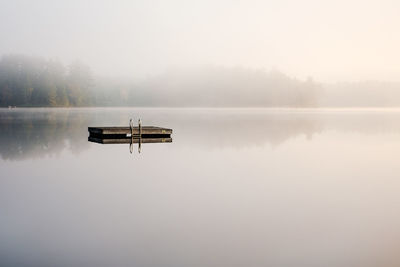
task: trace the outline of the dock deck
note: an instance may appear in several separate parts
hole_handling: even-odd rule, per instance
[[[129,127],[88,127],[88,130],[91,135],[131,135],[129,134],[138,135],[139,133],[139,127],[135,126],[137,127],[132,127],[132,129]],[[170,136],[172,133],[172,129],[165,128],[152,126],[142,126],[141,129],[141,135],[142,137],[146,137],[146,135],[150,135],[150,136],[154,135],[161,136]]]

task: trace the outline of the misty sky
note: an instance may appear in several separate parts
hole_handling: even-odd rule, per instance
[[[400,1],[378,0],[339,0],[331,1],[315,0],[245,1],[209,0],[195,1],[181,0],[155,1],[147,0],[139,1],[129,0],[125,1],[39,0],[32,1],[10,0],[0,0],[0,54],[18,53],[59,59],[64,63],[79,59],[91,66],[94,72],[101,75],[114,76],[143,77],[161,72],[170,67],[206,65],[237,66],[268,69],[274,68],[299,78],[311,76],[320,81],[389,80],[400,81]]]

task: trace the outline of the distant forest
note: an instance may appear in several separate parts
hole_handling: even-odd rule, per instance
[[[11,106],[24,107],[70,107],[105,106],[158,107],[391,107],[400,106],[400,83],[378,82],[339,83],[335,84],[321,84],[314,82],[311,78],[304,80],[292,78],[278,71],[266,71],[242,68],[206,67],[186,69],[172,69],[163,74],[136,81],[119,79],[94,78],[89,67],[79,62],[74,62],[67,66],[55,60],[50,60],[22,55],[8,55],[2,57],[0,61],[0,106],[5,107]]]
[[[9,55],[3,56],[0,62],[0,106],[7,106],[87,106],[92,104],[90,90],[93,86],[93,82],[89,67],[76,61],[67,68],[57,61],[48,60],[20,55]]]
[[[11,106],[27,107],[34,106],[48,107],[91,106],[172,106],[258,106],[263,107],[280,106],[308,107],[317,105],[319,86],[310,79],[305,81],[291,78],[277,71],[269,72],[239,68],[206,67],[197,69],[175,70],[169,71],[164,74],[139,81],[125,81],[100,78],[94,79],[89,67],[79,62],[75,62],[66,67],[58,61],[21,55],[6,55],[0,59],[0,106],[6,107]]]

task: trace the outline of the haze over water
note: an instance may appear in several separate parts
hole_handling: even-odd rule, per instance
[[[400,240],[400,209],[398,152],[400,148],[400,109],[165,109],[92,108],[88,109],[0,109],[0,215],[0,266],[305,266],[399,266],[400,260],[397,252]],[[165,144],[143,144],[141,154],[129,152],[129,145],[103,145],[87,142],[87,126],[127,126],[130,118],[141,119],[145,124],[173,128],[173,142]]]

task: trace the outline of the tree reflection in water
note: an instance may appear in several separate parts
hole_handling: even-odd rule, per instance
[[[197,146],[206,149],[222,149],[228,147],[239,148],[269,144],[273,146],[278,146],[292,138],[302,136],[312,141],[313,136],[327,130],[358,132],[364,134],[375,134],[389,132],[400,133],[400,126],[396,123],[400,116],[400,112],[328,112],[293,110],[275,110],[262,109],[253,111],[244,109],[137,109],[118,108],[114,109],[105,108],[78,108],[76,109],[0,109],[0,157],[5,160],[21,160],[51,156],[56,156],[65,151],[75,154],[88,149],[91,145],[88,141],[88,126],[126,126],[130,118],[140,117],[149,125],[172,128],[174,132],[174,143],[172,147],[184,146],[189,147]]]
[[[56,156],[66,149],[70,150],[73,153],[78,153],[88,147],[87,141],[82,137],[86,136],[88,120],[89,118],[83,114],[75,112],[71,112],[67,109],[57,110],[50,110],[46,109],[40,110],[33,110],[35,111],[27,110],[0,111],[0,154],[3,159],[10,160],[22,160],[32,158],[48,156]]]

